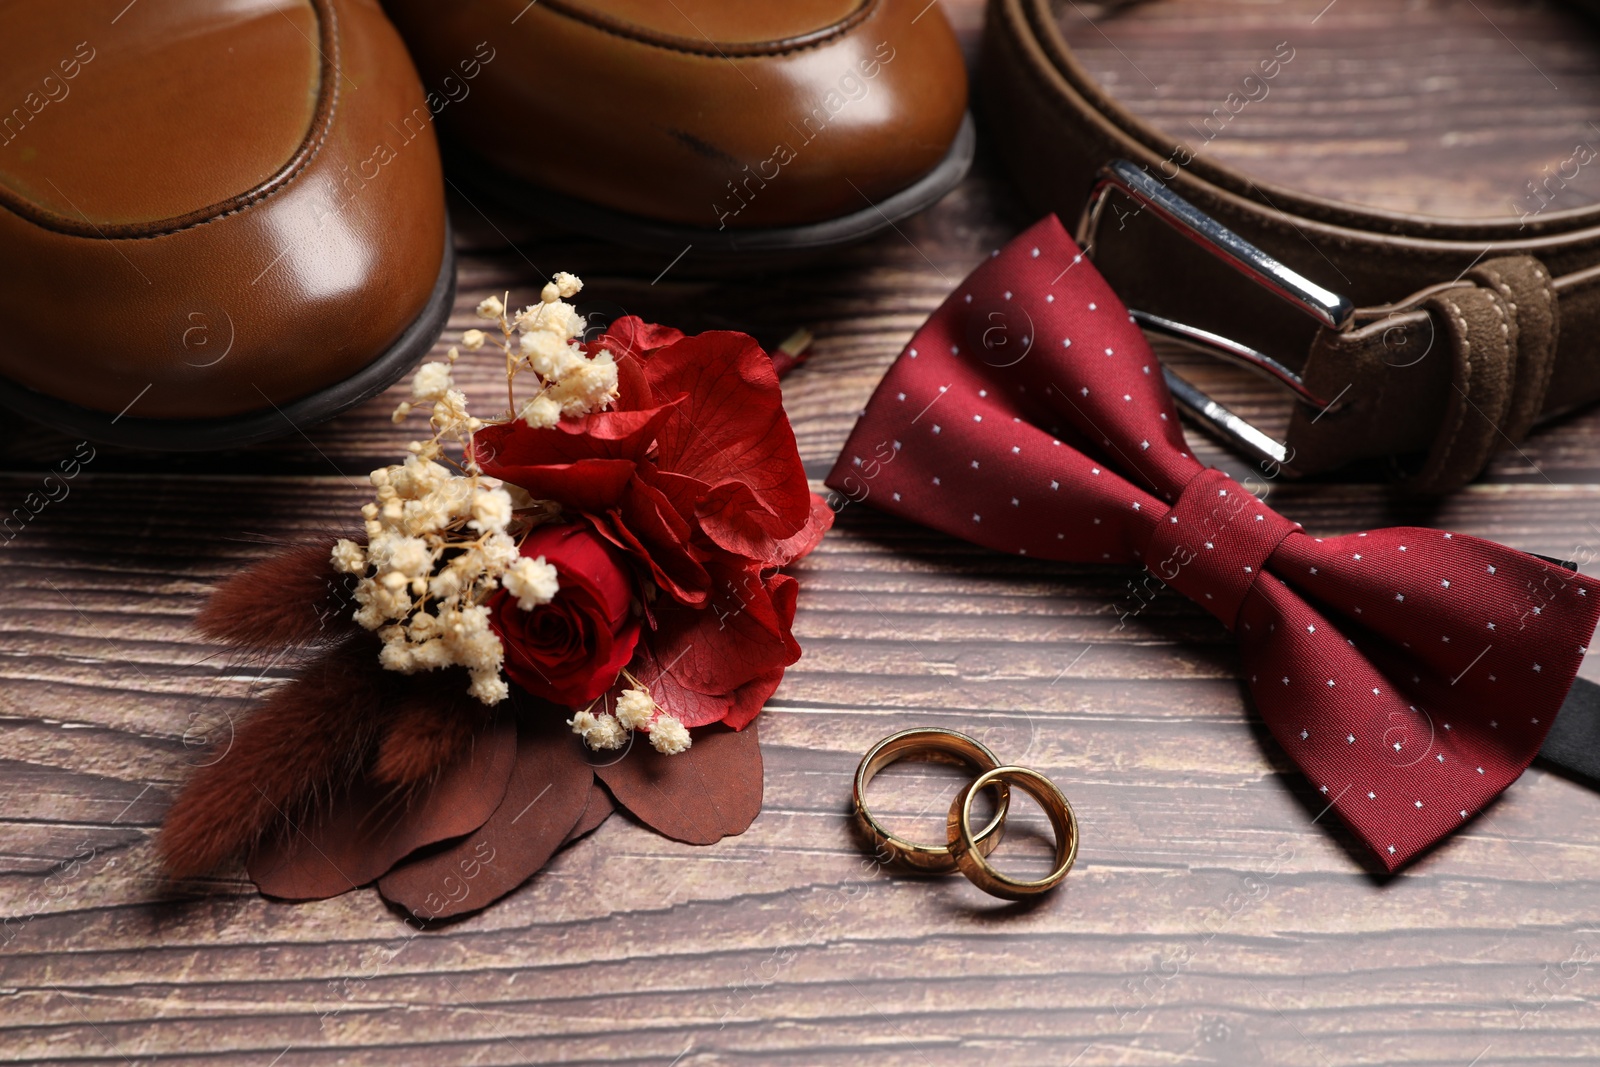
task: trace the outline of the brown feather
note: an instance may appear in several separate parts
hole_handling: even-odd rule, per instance
[[[272,827],[297,825],[319,796],[326,796],[363,765],[381,728],[385,699],[395,696],[378,661],[378,640],[364,632],[331,647],[301,668],[295,678],[272,691],[237,729],[223,755],[194,776],[167,814],[157,846],[168,875],[177,880],[206,873],[245,853]]]
[[[432,779],[438,771],[461,751],[488,719],[488,708],[466,692],[469,679],[464,670],[454,669],[413,676],[404,680],[405,691],[393,707],[371,773],[376,782],[407,788]]]
[[[336,640],[358,629],[352,617],[356,606],[347,586],[347,577],[333,570],[329,557],[337,537],[326,535],[309,544],[297,545],[277,551],[220,585],[209,598],[196,618],[196,628],[207,637],[229,645],[271,650]]]

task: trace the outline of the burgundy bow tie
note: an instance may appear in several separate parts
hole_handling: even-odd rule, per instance
[[[1340,815],[1392,871],[1459,826],[1519,776],[1538,751],[1571,685],[1600,615],[1600,584],[1535,557],[1474,537],[1421,528],[1390,528],[1324,539],[1312,537],[1221,471],[1204,467],[1189,454],[1160,365],[1124,307],[1052,215],[1035,225],[974,271],[921,328],[879,385],[827,482],[850,497],[990,548],[1054,560],[1142,565],[1236,632],[1254,700],[1273,735]]]

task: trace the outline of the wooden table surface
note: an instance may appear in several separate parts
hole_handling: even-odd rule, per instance
[[[803,566],[796,632],[806,651],[762,716],[766,809],[746,834],[709,847],[680,846],[618,816],[490,911],[439,929],[413,931],[369,889],[317,905],[264,901],[236,870],[195,900],[162,895],[152,837],[186,772],[275,676],[231,661],[190,629],[205,590],[266,550],[347,519],[365,498],[364,473],[396,456],[408,433],[388,423],[392,394],[329,423],[237,455],[157,457],[104,449],[0,554],[0,1062],[33,1063],[395,1064],[969,1064],[1478,1065],[1600,1061],[1600,796],[1536,767],[1482,816],[1397,878],[1378,877],[1272,743],[1243,695],[1237,658],[1221,626],[1170,592],[1123,630],[1116,623],[1131,572],[1001,557],[853,505]],[[1210,111],[1265,43],[1293,39],[1298,59],[1214,149],[1266,176],[1388,206],[1496,215],[1592,131],[1599,66],[1594,39],[1559,11],[1500,0],[1154,3],[1113,12],[1068,1],[1063,12],[1092,69],[1170,127]],[[1029,219],[984,157],[970,178],[939,206],[879,239],[781,279],[697,280],[691,258],[652,284],[666,261],[548,233],[457,196],[461,287],[447,341],[458,337],[482,295],[509,289],[526,299],[557,268],[584,275],[586,310],[627,311],[690,328],[739,326],[772,344],[800,326],[817,334],[811,361],[785,381],[785,397],[811,477],[821,479],[875,382],[915,328],[967,271]],[[959,728],[1061,783],[1083,820],[1082,853],[1064,888],[1032,906],[1003,906],[957,878],[921,880],[876,869],[857,846],[847,814],[852,772],[864,748],[888,732],[920,724]],[[1438,524],[1563,557],[1600,538],[1600,412],[1546,426],[1470,488],[1435,506],[1394,501],[1380,485],[1334,480],[1280,487],[1276,506],[1318,533],[1398,522]],[[17,506],[78,442],[31,426],[6,428],[0,505]],[[931,834],[954,784],[936,769],[896,768],[874,795],[901,827]],[[1246,414],[1282,418],[1285,400],[1255,383],[1165,350]],[[944,1],[971,52],[981,27],[977,0]],[[1201,458],[1242,475],[1244,465],[1190,431]],[[1600,179],[1587,172],[1563,195],[1593,203]],[[495,374],[486,359],[467,376],[487,396]],[[1013,862],[1037,861],[1038,841],[1021,840]],[[63,327],[62,356],[84,333]]]

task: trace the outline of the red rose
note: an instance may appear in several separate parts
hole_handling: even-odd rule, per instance
[[[524,539],[520,551],[524,557],[542,557],[558,571],[559,590],[553,602],[527,611],[518,606],[517,599],[503,589],[490,598],[491,624],[505,648],[505,673],[524,690],[562,705],[584,707],[607,691],[633,656],[641,625],[631,609],[634,581],[621,554],[582,523],[539,526]]]

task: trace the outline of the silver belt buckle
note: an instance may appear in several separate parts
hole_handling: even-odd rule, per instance
[[[1343,330],[1352,322],[1357,310],[1350,300],[1311,281],[1271,257],[1200,210],[1131,161],[1115,160],[1103,167],[1078,222],[1075,237],[1084,254],[1092,258],[1094,240],[1109,194],[1118,190],[1237,271],[1328,328]],[[1286,388],[1300,402],[1325,412],[1331,405],[1312,393],[1296,373],[1266,354],[1218,334],[1132,308],[1129,313],[1142,328],[1249,369]],[[1164,379],[1178,404],[1223,440],[1259,460],[1293,473],[1292,456],[1286,446],[1217,402],[1170,369],[1163,366]]]

